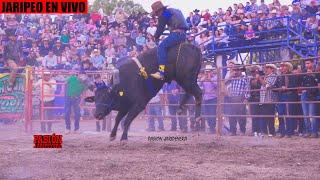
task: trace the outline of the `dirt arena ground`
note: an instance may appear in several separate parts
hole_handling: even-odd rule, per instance
[[[264,138],[264,139],[246,136],[231,137],[227,136],[218,137],[204,133],[190,133],[184,134],[176,132],[155,132],[151,133],[144,130],[145,122],[135,121],[132,127],[127,145],[121,145],[119,140],[122,132],[118,133],[117,140],[109,143],[109,133],[94,133],[94,122],[81,124],[82,134],[63,135],[63,149],[33,149],[33,134],[24,134],[22,125],[0,125],[0,179],[102,179],[300,179],[320,179],[320,139],[306,139],[295,137],[290,139]],[[171,136],[187,137],[186,141],[177,142],[161,141],[149,141],[147,136],[158,136],[162,137]],[[56,134],[62,134],[63,123],[55,126]]]

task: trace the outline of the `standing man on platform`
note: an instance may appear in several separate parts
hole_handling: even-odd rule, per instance
[[[36,84],[35,85],[36,87],[40,87],[40,93],[41,91],[44,93],[41,93],[42,97],[41,99],[43,104],[43,108],[44,107],[46,108],[41,112],[44,113],[44,119],[41,120],[45,121],[48,120],[52,120],[54,110],[52,109],[46,109],[54,106],[55,94],[56,88],[57,90],[56,80],[51,77],[50,72],[44,72],[43,79],[38,80]],[[45,133],[46,132],[50,133],[51,131],[52,133],[52,122],[41,122],[41,132]],[[46,123],[47,125],[47,130],[46,127]]]
[[[17,64],[20,59],[23,56],[21,55],[22,51],[21,45],[17,40],[16,42],[16,38],[14,30],[8,30],[7,33],[6,33],[9,38],[9,41],[4,48],[4,58],[8,67],[10,68],[10,72],[9,85],[11,89],[13,89],[18,69],[18,65]]]

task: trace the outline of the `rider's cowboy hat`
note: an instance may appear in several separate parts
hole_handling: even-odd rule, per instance
[[[155,2],[151,5],[152,10],[151,14],[154,15],[155,15],[161,10],[167,7],[166,5],[165,7],[161,1],[157,1]]]

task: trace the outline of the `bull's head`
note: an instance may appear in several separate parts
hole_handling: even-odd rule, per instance
[[[96,84],[95,96],[93,96],[85,98],[85,101],[88,102],[92,103],[95,102],[95,107],[96,107],[94,116],[95,116],[96,119],[100,120],[107,116],[112,110],[113,107],[115,103],[115,97],[112,92],[112,88],[106,85],[104,84],[106,83],[98,83],[100,84]]]

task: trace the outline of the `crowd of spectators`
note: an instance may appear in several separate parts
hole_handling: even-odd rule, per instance
[[[289,25],[291,27],[295,30],[301,25],[303,35],[308,39],[313,39],[315,34],[320,33],[319,23],[320,18],[319,3],[315,0],[308,0],[294,1],[289,5],[280,4],[279,0],[273,0],[273,3],[267,4],[262,0],[260,0],[259,5],[256,0],[250,0],[250,2],[234,4],[225,10],[221,8],[211,14],[208,9],[201,12],[197,9],[190,13],[187,19],[192,32],[200,32],[205,30],[209,30],[202,36],[196,37],[196,43],[199,44],[207,45],[211,42],[210,39],[214,39],[215,48],[232,47],[239,47],[244,45],[256,43],[258,41],[271,39],[288,38],[283,36],[281,29]],[[289,21],[286,17],[291,17]]]
[[[20,46],[16,53],[20,55],[16,63],[21,67],[28,65],[35,67],[42,67],[46,69],[63,69],[68,70],[72,69],[77,70],[100,70],[110,64],[117,64],[119,59],[126,59],[123,57],[135,57],[140,53],[149,49],[156,47],[153,37],[156,30],[156,19],[150,18],[147,13],[128,14],[121,8],[114,9],[114,14],[108,15],[93,13],[86,15],[75,15],[71,16],[67,15],[2,15],[0,19],[0,49],[1,59],[0,61],[1,67],[5,65],[5,54],[4,50],[8,40],[8,32],[14,33],[16,41]]]
[[[2,15],[0,19],[0,67],[4,65],[4,48],[8,40],[5,32],[14,31],[16,36],[17,42],[21,44],[20,57],[17,63],[20,66],[30,65],[38,67],[42,66],[49,69],[73,69],[100,70],[108,64],[112,63],[116,64],[118,60],[128,56],[133,57],[144,51],[156,47],[153,37],[156,30],[157,19],[145,13],[128,14],[121,8],[117,8],[110,14],[105,14],[101,11],[91,13],[87,15],[75,15],[71,16],[57,15]],[[305,32],[305,37],[311,37],[313,33],[308,33],[308,31],[319,31],[319,3],[315,0],[307,0],[295,1],[290,5],[283,5],[277,0],[273,0],[272,4],[267,4],[262,0],[258,5],[257,0],[252,0],[243,5],[243,3],[235,4],[226,10],[219,8],[218,11],[211,13],[207,10],[202,11],[195,9],[186,19],[190,27],[188,40],[203,47],[208,44],[214,39],[216,47],[240,46],[248,42],[254,42],[260,39],[273,38],[273,34],[269,32],[265,35],[264,31],[279,28],[287,25],[286,19],[280,19],[264,20],[269,18],[289,16],[303,23],[307,28]],[[197,36],[196,33],[205,32]],[[274,33],[279,34],[279,30]]]

